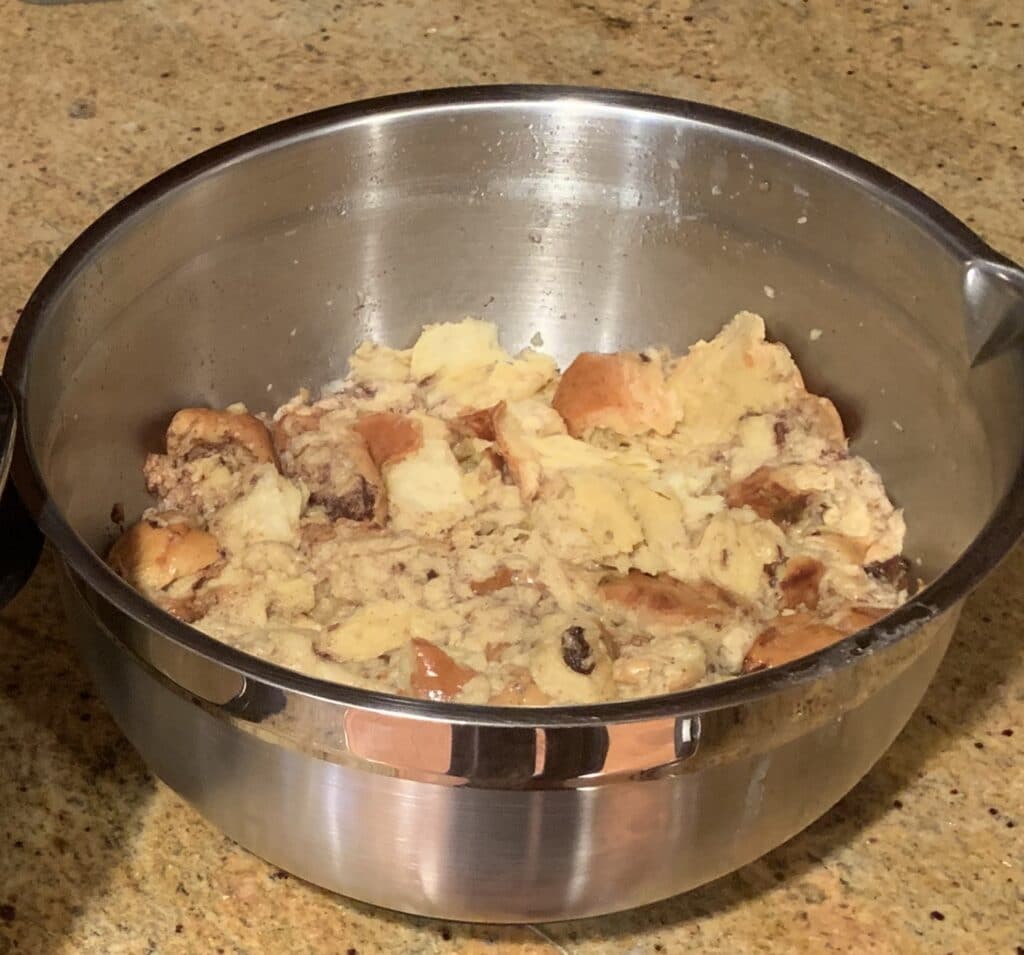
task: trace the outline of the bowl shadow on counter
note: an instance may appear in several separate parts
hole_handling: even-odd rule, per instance
[[[0,951],[49,951],[86,909],[90,900],[103,897],[111,870],[119,863],[140,826],[139,814],[156,786],[141,761],[95,696],[70,641],[58,595],[52,555],[45,549],[40,566],[23,591],[0,615],[0,821]]]

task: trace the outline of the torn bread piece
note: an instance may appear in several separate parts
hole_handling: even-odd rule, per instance
[[[842,631],[807,613],[793,613],[775,618],[757,637],[744,659],[743,672],[747,673],[783,664],[826,648],[844,637]]]
[[[218,541],[213,535],[191,525],[184,515],[169,513],[158,513],[135,524],[116,541],[109,552],[108,562],[114,571],[130,584],[147,593],[162,590],[181,578],[188,577],[212,565],[222,558]]]
[[[630,508],[623,488],[613,474],[579,469],[567,471],[547,483],[543,494],[537,501],[534,509],[540,529],[549,550],[560,558],[577,564],[596,563],[615,563],[630,554],[643,540],[642,526]]]
[[[242,449],[258,462],[273,462],[275,458],[274,446],[269,431],[262,421],[244,411],[243,406],[236,406],[237,410],[222,411],[206,408],[188,408],[175,413],[166,433],[167,454],[175,458],[193,457],[224,452],[229,449]]]
[[[745,416],[784,408],[795,394],[804,391],[802,378],[787,349],[783,345],[766,342],[763,318],[750,312],[741,312],[713,340],[697,342],[677,364],[668,377],[668,385],[678,401],[682,419],[681,428],[687,440],[697,444],[730,443],[739,421]]]
[[[237,405],[223,411],[204,408],[186,408],[174,415],[165,435],[165,453],[148,455],[143,470],[148,491],[158,500],[158,509],[197,515],[204,518],[244,493],[253,472],[266,467],[277,467],[272,438],[264,423],[246,412],[243,406]]]
[[[450,416],[494,405],[501,401],[523,400],[535,395],[554,379],[558,369],[551,358],[528,348],[512,358],[499,343],[495,325],[468,317],[463,321],[426,326],[411,351],[410,374],[420,385],[425,405],[434,414]]]
[[[770,621],[768,626],[759,634],[744,659],[743,672],[750,672],[787,663],[823,649],[854,633],[872,625],[889,613],[889,608],[849,604],[826,618],[803,612],[783,614]]]
[[[396,463],[421,449],[424,441],[422,423],[410,415],[391,412],[371,414],[361,418],[354,424],[354,431],[363,438],[373,464],[381,469],[388,465]]]
[[[471,505],[463,485],[463,472],[448,442],[449,430],[444,421],[422,413],[404,415],[390,414],[371,415],[358,421],[354,428],[365,440],[374,464],[381,470],[388,497],[391,524],[396,530],[417,532],[437,536],[471,513]]]
[[[387,498],[382,478],[363,435],[344,411],[333,411],[319,414],[300,411],[284,414],[274,422],[274,438],[282,471],[286,476],[302,481],[308,490],[310,505],[322,507],[330,521],[341,519],[385,525],[387,513]]]
[[[297,547],[300,537],[300,521],[307,502],[307,496],[302,486],[282,475],[271,465],[262,465],[251,477],[247,491],[218,510],[208,521],[209,527],[229,553],[238,553],[253,544],[264,541],[284,542]]]
[[[614,354],[584,353],[578,356],[563,373],[552,400],[552,406],[564,418],[569,434],[575,437],[584,437],[597,428],[605,428],[622,435],[636,435],[651,431],[664,435],[671,433],[679,419],[673,391],[666,387],[661,361],[657,354],[623,352]]]
[[[524,502],[532,501],[537,495],[543,470],[541,452],[537,443],[542,439],[566,435],[565,426],[561,418],[549,405],[537,400],[524,400],[519,402],[501,403],[495,408],[493,419],[496,445],[517,485]]]
[[[708,581],[686,582],[665,574],[651,575],[631,571],[624,575],[614,575],[603,578],[597,588],[598,595],[607,604],[626,611],[640,623],[647,624],[677,626],[700,621],[722,622],[731,612],[733,605],[726,593]]]
[[[762,519],[748,508],[722,511],[710,519],[697,547],[697,557],[703,576],[726,591],[746,601],[768,603],[771,599],[771,584],[766,568],[778,559],[786,544],[786,538],[781,529],[771,521]]]
[[[626,697],[659,695],[678,692],[696,686],[706,677],[708,668],[707,654],[702,643],[691,635],[676,633],[667,637],[651,640],[645,644],[629,643],[613,664],[613,675],[621,696]]]

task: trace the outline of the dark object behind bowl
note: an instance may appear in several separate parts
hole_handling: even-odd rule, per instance
[[[0,378],[0,609],[10,601],[27,581],[36,566],[42,545],[42,535],[32,517],[24,506],[13,482],[7,483],[17,440],[17,416],[13,397],[5,382]]]

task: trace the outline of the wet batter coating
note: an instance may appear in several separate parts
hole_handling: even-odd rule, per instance
[[[839,416],[829,400],[809,393],[786,347],[766,341],[762,318],[741,312],[715,337],[677,358],[665,350],[580,355],[560,374],[553,360],[530,348],[512,357],[500,346],[494,325],[472,319],[428,326],[410,350],[364,342],[351,357],[349,376],[315,400],[303,392],[266,418],[242,408],[181,410],[170,423],[165,454],[150,455],[143,472],[156,502],[110,551],[110,566],[148,598],[217,639],[301,672],[352,685],[429,699],[507,705],[589,703],[670,693],[782,663],[822,648],[883,616],[908,596],[903,520],[870,464],[849,453]]]

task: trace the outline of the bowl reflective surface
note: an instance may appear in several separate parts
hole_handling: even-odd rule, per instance
[[[1024,303],[1024,274],[912,187],[844,152],[780,127],[704,106],[643,95],[543,87],[494,87],[407,94],[311,114],[249,134],[176,167],[118,205],[80,238],[45,277],[22,315],[5,366],[22,418],[16,485],[64,561],[63,588],[84,659],[114,716],[153,770],[229,835],[281,867],[343,894],[410,912],[461,919],[511,921],[579,917],[634,906],[691,888],[748,862],[800,830],[846,793],[889,745],[919,701],[949,642],[963,598],[1012,546],[1024,522],[1021,352],[1008,334],[973,368],[970,361],[992,328],[1007,328]],[[516,710],[405,700],[304,678],[220,645],[141,600],[99,559],[116,532],[107,515],[116,501],[132,516],[148,504],[139,470],[176,408],[243,401],[259,412],[344,374],[344,359],[364,337],[409,346],[424,323],[475,315],[495,321],[507,348],[520,349],[536,334],[563,364],[582,351],[664,344],[681,351],[744,309],[757,310],[792,351],[811,388],[834,398],[857,450],[875,464],[908,520],[907,550],[931,585],[885,621],[803,661],[720,685],[654,699],[587,707]]]

